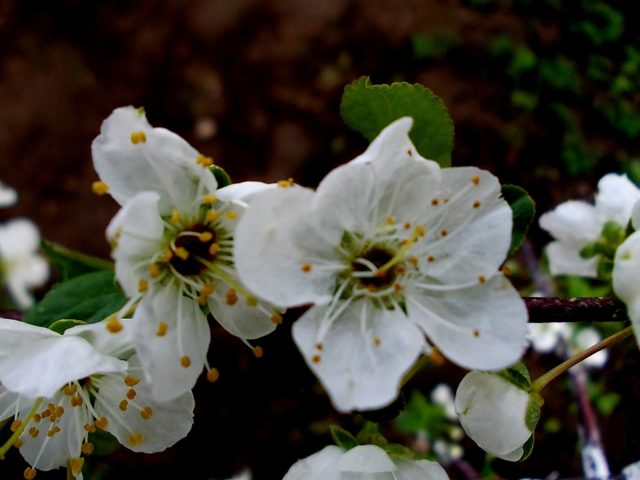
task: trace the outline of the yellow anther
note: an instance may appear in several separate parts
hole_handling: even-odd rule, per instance
[[[36,438],[39,434],[40,433],[39,429],[35,428],[36,427],[31,427],[28,431],[28,433],[31,437]]]
[[[90,455],[94,450],[94,445],[90,442],[86,442],[85,444],[84,442],[81,448],[81,452],[85,455]]]
[[[148,281],[144,279],[140,279],[138,285],[138,289],[140,293],[143,293],[147,291],[148,289]]]
[[[212,383],[216,382],[219,378],[219,371],[215,368],[211,368],[207,373],[207,380]]]
[[[214,292],[215,288],[215,285],[211,282],[206,282],[202,287],[200,291],[200,295],[207,296]]]
[[[82,405],[83,403],[83,397],[78,394],[71,398],[70,402],[72,406],[73,407],[77,407]]]
[[[264,351],[262,347],[260,346],[255,346],[252,350],[253,353],[256,358],[260,358],[264,355]]]
[[[42,417],[45,418],[49,417],[51,415],[51,411],[49,409],[42,411]]]
[[[480,336],[480,331],[476,329],[474,329],[472,333],[473,333],[473,336],[477,338],[478,337]]]
[[[419,261],[418,257],[414,256],[412,256],[408,258],[408,262],[415,266],[417,266],[417,265]]]
[[[209,249],[208,250],[210,255],[214,256],[219,252],[220,248],[218,244],[216,243],[212,243],[209,247]]]
[[[124,382],[127,386],[132,387],[136,385],[141,381],[137,378],[132,375],[128,374],[124,377]],[[161,322],[162,326],[163,322]]]
[[[366,288],[368,292],[373,293],[377,292],[378,291],[378,287],[372,284],[371,284],[366,287]]]
[[[404,223],[403,227],[405,230],[409,230],[411,227],[411,223],[409,222],[405,222],[407,223]]]
[[[130,139],[133,144],[144,143],[146,142],[146,137],[145,133],[141,131],[136,131],[138,132],[132,132],[130,136]]]
[[[398,283],[395,283],[393,286],[394,290],[397,292],[401,292],[403,289],[402,285]]]
[[[473,176],[471,179],[472,183],[476,185],[478,185],[480,182],[480,177],[478,176]]]
[[[18,419],[14,419],[10,426],[10,430],[13,432],[17,431],[20,426],[22,425],[22,421]]]
[[[393,225],[396,221],[395,217],[391,215],[388,215],[386,218],[386,223],[390,225]]]
[[[114,334],[120,332],[123,328],[123,326],[121,322],[116,318],[111,318],[110,320],[106,322],[106,327],[108,331]]]
[[[47,431],[47,435],[48,437],[52,437],[56,434],[60,432],[60,428],[58,426],[54,426],[49,430]]]
[[[220,212],[219,212],[215,210],[208,210],[206,214],[206,220],[209,222],[213,222],[217,221],[220,217]]]
[[[137,394],[135,390],[133,389],[129,389],[126,394],[127,398],[130,400],[136,399],[135,398]]]
[[[138,446],[142,444],[144,440],[144,437],[142,433],[133,433],[129,435],[128,439],[131,445],[136,446]]]
[[[14,447],[18,449],[22,447],[24,444],[24,443],[22,439],[23,438],[19,438],[14,442],[13,447]]]
[[[253,307],[257,306],[258,302],[256,298],[252,296],[247,296],[245,300],[247,305],[251,307]]]
[[[439,200],[436,198],[434,198],[433,200],[432,198],[431,205],[435,206],[439,205]]]
[[[216,195],[212,194],[208,194],[203,196],[202,197],[202,203],[204,204],[208,204],[210,205],[215,203],[218,199],[218,198]]]
[[[291,177],[286,180],[279,180],[277,183],[278,186],[284,188],[291,187],[293,184],[293,177],[292,179]]]
[[[166,250],[157,260],[163,263],[169,263],[173,257],[173,252],[170,250]]]
[[[35,468],[31,467],[29,467],[24,470],[23,475],[24,479],[27,480],[33,480],[36,476],[37,472]]]
[[[169,221],[173,224],[177,224],[180,220],[181,218],[181,214],[178,209],[173,209],[171,213]]]
[[[312,264],[308,263],[304,263],[301,268],[302,271],[306,273],[310,272],[312,269]]]
[[[80,457],[78,458],[70,458],[68,462],[68,468],[73,474],[75,476],[79,475],[82,471],[82,469],[84,462],[84,458]]]
[[[230,220],[233,220],[237,218],[237,212],[233,211],[229,211],[225,213],[225,217]]]
[[[119,403],[119,409],[123,411],[126,411],[128,407],[128,401],[124,399]]]
[[[103,430],[107,428],[108,424],[108,419],[105,417],[101,417],[95,421],[95,427],[98,429]]]
[[[417,225],[415,228],[415,234],[419,237],[424,237],[426,233],[426,229],[422,226],[421,225]]]
[[[156,333],[157,336],[162,337],[166,335],[168,328],[168,327],[167,323],[163,322],[158,323],[158,327]]]
[[[150,406],[149,406],[144,407],[140,412],[140,416],[145,420],[147,420],[151,418],[153,414],[153,411],[151,407]]]
[[[56,417],[59,418],[64,414],[64,407],[60,406],[57,406],[54,412]]]
[[[271,317],[271,321],[275,324],[281,324],[283,321],[283,316],[278,313],[273,313]]]
[[[33,417],[33,421],[36,423],[40,423],[41,419],[42,421],[42,417],[41,415],[36,413]]]
[[[442,237],[446,237],[448,234],[448,230],[446,229],[442,229],[440,233]]]
[[[231,288],[226,292],[225,297],[226,303],[230,306],[232,306],[236,304],[238,300],[238,297],[236,292],[235,289]]]
[[[174,252],[176,256],[183,260],[187,260],[189,257],[189,251],[188,251],[183,247],[177,247]]]
[[[375,336],[373,339],[373,345],[377,347],[380,346],[381,342],[381,339],[379,337]]]
[[[190,367],[191,363],[191,360],[189,356],[185,355],[180,358],[180,363],[182,367],[186,368]]]
[[[324,347],[323,343],[319,342],[317,343],[316,343],[315,347],[317,350],[322,351]]]
[[[314,363],[319,363],[321,360],[321,356],[318,354],[311,356],[311,361]]]
[[[486,281],[486,277],[482,275],[480,275],[479,277],[478,275],[478,280],[480,284],[484,284]]]
[[[479,208],[481,204],[479,201],[474,201],[473,204],[473,208]]]
[[[101,181],[96,181],[92,183],[92,190],[95,194],[100,196],[104,195],[109,192],[109,188],[108,186],[105,182]]]
[[[433,349],[431,355],[430,354],[430,359],[433,364],[437,366],[443,365],[445,362],[445,358],[441,355],[439,351],[435,349]]]
[[[429,263],[433,263],[435,261],[435,257],[433,256],[429,256],[428,255],[427,260]]]
[[[92,423],[88,423],[84,425],[84,430],[88,432],[89,433],[94,433],[96,430],[96,425]]]
[[[68,384],[63,387],[63,393],[70,396],[76,393],[77,389],[77,385],[75,384]]]
[[[507,277],[511,276],[512,272],[507,266],[503,266],[501,269],[502,274]]]
[[[205,167],[209,167],[213,165],[214,163],[213,159],[204,155],[200,154],[198,154],[196,158],[196,163]]]
[[[160,276],[161,273],[160,268],[156,263],[152,263],[148,265],[148,267],[149,273],[152,278],[156,278]]]
[[[209,231],[204,231],[198,235],[198,239],[202,242],[207,242],[211,241],[213,237],[213,233]]]

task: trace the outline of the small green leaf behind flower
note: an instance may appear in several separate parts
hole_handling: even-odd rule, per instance
[[[217,188],[220,189],[232,184],[232,180],[226,171],[222,168],[216,165],[212,165],[210,169],[214,176],[217,182]]]
[[[76,251],[55,243],[44,240],[42,240],[41,245],[43,251],[49,260],[59,269],[60,281],[65,281],[84,274],[98,271],[113,270],[114,267],[111,261],[92,256]]]
[[[535,203],[524,189],[515,185],[506,184],[502,186],[502,196],[509,205],[513,213],[512,240],[509,251],[509,255],[513,253],[517,250],[524,240],[527,232],[535,215]]]

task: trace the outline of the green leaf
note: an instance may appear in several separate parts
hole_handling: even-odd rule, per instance
[[[113,262],[100,258],[81,253],[52,242],[42,240],[41,245],[43,251],[50,261],[59,268],[61,281],[65,281],[80,275],[101,270],[113,270]]]
[[[527,368],[524,363],[519,362],[501,371],[500,375],[511,383],[526,391],[528,391],[531,384],[530,376]]]
[[[371,84],[368,77],[362,77],[345,87],[340,109],[344,121],[351,128],[359,132],[371,141],[388,125],[395,120],[408,115],[415,121],[409,135],[420,154],[426,158],[434,160],[444,167],[450,166],[453,147],[453,123],[442,100],[421,84],[410,84],[405,82],[377,85]]]
[[[502,186],[502,195],[509,205],[513,213],[512,240],[509,251],[509,255],[517,250],[523,241],[535,215],[535,203],[525,190],[519,186],[506,184]]]
[[[61,319],[74,319],[92,323],[99,322],[125,305],[126,299],[115,283],[113,271],[99,271],[81,275],[62,283],[58,284],[36,305],[25,315],[24,321],[31,324],[46,327]]]
[[[532,434],[523,446],[523,454],[521,458],[517,461],[523,461],[527,459],[531,454],[533,450],[534,444],[534,435]]]
[[[395,425],[400,429],[410,433],[416,433],[420,431],[426,431],[435,438],[439,437],[446,431],[448,423],[446,419],[445,410],[443,406],[429,402],[419,391],[413,391],[406,408],[395,420]]]
[[[401,460],[414,461],[419,460],[423,457],[409,448],[403,445],[395,443],[390,443],[383,447],[384,451],[394,460]]]
[[[357,439],[347,431],[336,425],[330,425],[330,431],[332,436],[335,444],[340,447],[346,450],[349,450],[359,445]]]
[[[618,393],[614,392],[609,392],[611,393],[604,394],[596,398],[595,403],[597,408],[599,412],[605,416],[608,416],[614,411],[621,399],[621,397]]]
[[[222,168],[216,165],[209,167],[216,179],[217,183],[217,188],[220,189],[229,185],[232,183],[231,179],[227,172]]]
[[[367,421],[365,425],[357,435],[356,438],[359,444],[371,444],[383,447],[388,443],[384,436],[379,432],[379,428],[378,424],[373,422]]]
[[[53,331],[62,335],[68,329],[80,325],[86,324],[86,322],[78,320],[68,319],[62,319],[54,321],[50,326],[49,324],[49,329]]]
[[[534,432],[541,415],[541,408],[537,402],[532,398],[530,397],[527,407],[525,418],[525,423],[528,429],[532,432]]]

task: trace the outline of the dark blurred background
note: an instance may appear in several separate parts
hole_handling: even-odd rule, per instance
[[[45,238],[104,258],[110,255],[103,231],[118,207],[109,197],[97,198],[90,190],[95,179],[89,148],[103,121],[116,106],[144,106],[150,123],[175,131],[230,172],[234,181],[293,179],[311,187],[331,169],[366,149],[366,141],[343,124],[338,111],[343,86],[365,74],[375,83],[402,81],[422,83],[443,99],[455,123],[454,165],[477,165],[492,171],[505,183],[518,183],[530,192],[542,213],[567,198],[590,197],[601,174],[626,171],[636,182],[640,177],[640,46],[633,2],[560,0],[421,0],[265,0],[67,1],[6,0],[0,1],[0,179],[20,192],[17,205],[2,211],[2,219],[24,215],[36,222]],[[162,472],[173,478],[223,478],[249,465],[258,479],[280,479],[290,464],[329,443],[325,423],[338,418],[290,343],[287,325],[264,341],[266,356],[258,361],[241,343],[218,332],[212,345],[212,362],[223,374],[217,385],[199,385],[195,432],[166,455],[130,456],[121,450],[104,462],[95,461],[95,478],[155,478]],[[604,379],[635,402],[603,422],[614,471],[631,462],[639,450],[637,423],[629,425],[627,414],[637,408],[638,386],[628,386],[624,372],[639,365],[637,354],[630,350],[612,359]],[[561,434],[546,435],[531,459],[520,465],[497,464],[496,471],[506,478],[546,474],[555,469],[564,477],[581,474],[575,443],[575,420],[564,418]],[[451,367],[430,372],[425,386],[444,380],[455,386],[464,371]],[[1,478],[19,478],[24,465],[17,455],[0,466]],[[548,238],[534,226],[530,234],[537,256]],[[555,394],[564,409],[561,388]]]

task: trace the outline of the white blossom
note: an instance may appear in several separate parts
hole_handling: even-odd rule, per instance
[[[387,406],[396,396],[401,378],[421,353],[429,350],[424,335],[446,356],[463,367],[483,369],[500,369],[517,360],[525,347],[527,313],[523,301],[499,269],[506,256],[511,240],[512,212],[500,195],[499,181],[488,172],[472,167],[440,169],[437,163],[421,157],[407,135],[413,120],[404,117],[384,129],[361,157],[330,172],[315,191],[297,186],[267,190],[256,194],[236,231],[235,261],[241,279],[258,297],[282,306],[314,304],[293,326],[294,339],[311,369],[318,375],[339,411]]]
[[[210,336],[207,313],[211,314],[228,331],[244,340],[257,338],[272,332],[281,318],[273,306],[260,302],[246,290],[237,277],[233,263],[234,230],[245,208],[247,198],[257,191],[268,187],[256,181],[233,185],[217,190],[217,182],[210,168],[213,160],[200,154],[179,136],[167,130],[150,126],[142,111],[126,107],[118,109],[103,123],[101,133],[92,144],[94,165],[101,179],[95,186],[96,192],[108,192],[123,206],[108,226],[107,235],[114,246],[113,254],[116,264],[116,278],[131,301],[127,308],[140,300],[134,315],[134,338],[140,358],[156,398],[169,400],[192,388],[205,365]]]
[[[16,203],[17,199],[17,192],[12,188],[7,186],[0,180],[0,208],[4,207],[8,207]]]
[[[435,462],[420,460],[393,459],[380,447],[373,445],[359,445],[347,451],[337,446],[328,446],[312,455],[295,463],[282,480],[436,480],[447,480],[448,476],[443,468]]]
[[[597,277],[598,257],[583,258],[579,255],[582,248],[600,238],[604,225],[608,222],[614,222],[624,228],[630,220],[633,206],[640,198],[640,191],[625,175],[607,174],[598,182],[598,192],[595,196],[595,205],[582,201],[571,200],[559,205],[553,210],[542,215],[539,220],[539,225],[556,239],[546,247],[551,275],[569,274],[590,277]]]
[[[25,459],[32,467],[25,472],[25,478],[33,478],[36,469],[49,470],[67,466],[75,476],[80,474],[84,455],[90,454],[93,450],[88,434],[100,429],[110,432],[125,446],[133,451],[149,453],[162,451],[184,437],[191,430],[194,404],[192,393],[188,392],[170,402],[160,403],[152,398],[150,386],[141,375],[142,370],[134,350],[131,335],[131,321],[127,319],[120,321],[121,330],[115,332],[108,328],[106,322],[69,328],[62,336],[46,328],[29,325],[15,320],[0,319],[0,421],[13,418],[11,431],[23,430],[16,444]]]
[[[519,461],[524,453],[523,445],[532,436],[532,431],[527,424],[526,418],[530,404],[530,394],[497,374],[485,372],[472,371],[465,376],[458,387],[455,399],[455,407],[461,424],[466,433],[485,451],[497,457],[510,461]]]
[[[29,290],[43,285],[49,277],[49,266],[43,256],[39,254],[40,244],[40,235],[36,226],[28,219],[14,219],[0,226],[0,281],[4,284],[14,300],[21,309],[28,309],[34,302]]]

